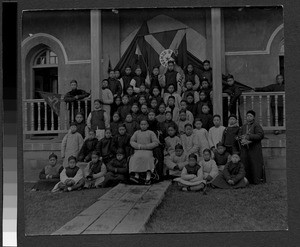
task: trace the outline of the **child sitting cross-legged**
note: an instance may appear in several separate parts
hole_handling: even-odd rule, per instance
[[[216,177],[216,178],[212,183],[213,186],[219,188],[225,189],[229,189],[233,188],[233,189],[246,187],[248,185],[248,181],[245,177],[245,171],[244,166],[240,160],[240,158],[238,154],[235,153],[231,155],[231,161],[226,164],[222,173]]]
[[[179,177],[181,174],[182,169],[187,165],[188,165],[188,155],[184,152],[183,147],[182,145],[178,143],[175,147],[175,152],[174,152],[170,155],[165,156],[164,162],[166,166],[167,173],[171,176]]]
[[[218,168],[215,161],[212,159],[211,158],[211,150],[207,149],[206,148],[203,152],[203,160],[201,160],[199,164],[202,168],[203,166],[203,179],[205,180],[207,184],[210,183],[218,176],[219,172]]]
[[[65,192],[67,192],[75,190],[81,190],[85,183],[82,170],[76,165],[77,161],[76,157],[72,156],[71,156],[69,157],[68,158],[68,166],[64,168],[62,172],[60,174],[60,182],[57,183],[52,190],[52,192],[56,192],[57,191],[62,190]]]
[[[92,152],[95,150],[98,142],[98,140],[96,137],[96,133],[94,130],[90,130],[89,132],[89,136],[88,137],[83,144],[83,145],[78,155],[78,161],[81,162],[87,162],[91,161]]]
[[[86,177],[84,188],[88,188],[86,189],[93,188],[99,188],[104,180],[104,177],[107,171],[106,167],[100,158],[100,156],[98,152],[97,151],[93,151],[92,155],[92,159],[91,161],[86,168],[85,175],[85,179]]]
[[[184,192],[185,191],[199,191],[203,190],[206,186],[206,180],[204,180],[203,175],[203,167],[197,163],[197,155],[195,154],[190,154],[188,157],[188,163],[182,170],[180,178],[176,178],[172,181],[178,182],[178,184]]]
[[[62,164],[57,164],[57,155],[53,153],[52,152],[49,156],[48,163],[41,171],[39,174],[39,178],[40,180],[35,184],[31,190],[32,191],[36,191],[43,190],[43,191],[47,190],[51,190],[54,186],[59,180],[61,171],[64,169],[61,165]]]
[[[117,151],[116,157],[107,164],[107,173],[105,174],[105,178],[103,184],[102,182],[102,187],[106,187],[115,186],[120,182],[124,182],[127,178],[128,171],[127,160],[123,149],[119,148]]]

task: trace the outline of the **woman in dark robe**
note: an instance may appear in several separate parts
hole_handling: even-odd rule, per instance
[[[241,151],[241,160],[245,167],[246,175],[247,178],[251,184],[258,184],[265,181],[264,172],[264,163],[263,158],[261,141],[264,137],[264,132],[262,128],[259,124],[255,122],[255,113],[253,110],[249,110],[246,115],[247,123],[241,126],[239,134],[239,140]]]

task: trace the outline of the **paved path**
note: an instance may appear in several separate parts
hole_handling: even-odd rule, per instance
[[[96,202],[58,230],[51,235],[67,235],[90,234],[113,234],[136,233],[141,232],[155,209],[161,202],[167,189],[171,183],[170,181],[165,181],[149,186],[130,185],[120,184],[112,189],[101,197]]]

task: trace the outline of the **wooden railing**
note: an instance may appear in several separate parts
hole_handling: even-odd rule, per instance
[[[285,92],[243,92],[239,99],[239,102],[236,102],[236,114],[238,118],[241,117],[244,124],[246,121],[246,115],[247,111],[251,109],[256,112],[256,118],[264,130],[286,130],[285,97]],[[229,109],[230,102],[230,98],[227,94],[223,94],[223,97],[227,98],[227,100],[223,100],[223,109],[226,101]],[[228,110],[228,116],[231,114]]]
[[[54,134],[65,133],[68,131],[70,122],[75,120],[75,116],[78,111],[83,112],[86,120],[90,110],[90,99],[87,98],[76,102],[68,103],[61,101],[60,108],[60,112],[59,116],[55,113],[47,103],[42,99],[29,99],[23,100],[23,134]]]

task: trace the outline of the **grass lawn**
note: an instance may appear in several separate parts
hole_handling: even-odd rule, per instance
[[[198,232],[244,231],[256,231],[287,230],[287,197],[286,182],[275,182],[272,183],[254,186],[250,186],[246,189],[228,190],[213,189],[209,191],[207,195],[203,195],[202,192],[185,192],[179,191],[177,185],[173,184],[170,186],[163,201],[155,211],[145,228],[145,233]]]
[[[101,196],[106,193],[109,189],[97,189],[85,190],[61,193],[53,193],[46,191],[29,192],[33,184],[26,184],[24,193],[25,213],[25,229],[26,235],[49,235],[77,216],[82,211],[94,203]]]

